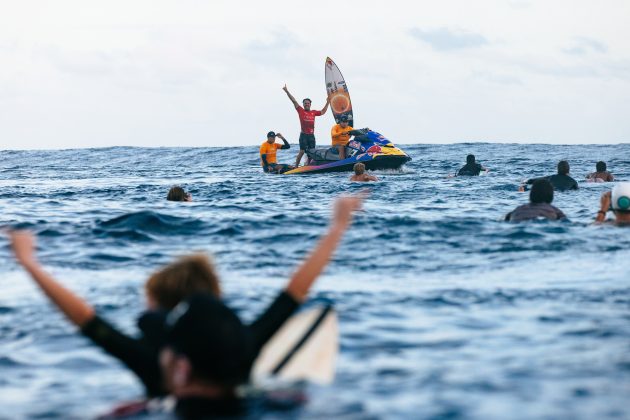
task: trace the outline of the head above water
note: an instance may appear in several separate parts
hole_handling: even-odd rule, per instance
[[[553,201],[554,191],[552,184],[546,179],[541,179],[534,182],[530,191],[530,202],[535,204],[540,203],[545,203],[549,204]]]
[[[185,191],[182,187],[178,186],[173,186],[169,191],[167,195],[167,200],[170,201],[191,201],[191,195]]]
[[[364,173],[365,171],[365,165],[362,163],[356,163],[353,167],[353,168],[355,175],[360,175]]]
[[[607,166],[605,162],[603,161],[598,161],[596,164],[596,171],[599,172],[604,172],[607,170]]]
[[[559,175],[568,175],[570,171],[570,167],[568,161],[564,160],[561,161],[560,160],[557,166],[557,171]]]
[[[219,279],[214,266],[210,259],[205,254],[194,254],[181,258],[152,274],[146,283],[145,288],[150,308],[155,309],[159,308],[167,310],[171,309],[194,293],[202,292],[209,293],[217,297],[221,297]]]
[[[476,163],[476,159],[475,155],[471,154],[468,154],[470,155],[467,155],[466,160],[467,164],[474,164]]]

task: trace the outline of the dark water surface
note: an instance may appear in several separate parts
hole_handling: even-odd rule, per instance
[[[579,192],[557,193],[554,203],[568,215],[571,222],[502,223],[501,217],[528,198],[515,190],[522,179],[554,173],[558,159],[569,159],[574,178],[582,180],[600,158],[619,179],[630,180],[630,145],[570,146],[491,144],[402,146],[415,159],[402,171],[376,173],[383,181],[370,186],[371,196],[315,290],[313,298],[333,300],[340,314],[341,350],[335,385],[309,388],[310,402],[286,417],[401,418],[630,418],[630,229],[591,226],[601,194],[612,185],[581,183]],[[0,152],[0,223],[24,226],[37,231],[42,263],[60,280],[96,306],[99,313],[128,332],[135,333],[135,318],[145,305],[141,287],[150,272],[177,256],[198,249],[215,255],[229,303],[249,320],[266,306],[326,228],[332,197],[364,187],[347,182],[348,174],[287,177],[261,174],[255,147],[223,149],[164,148],[160,149],[116,148],[89,150]],[[6,238],[0,238],[0,418],[89,418],[105,411],[117,402],[141,396],[142,388],[119,364],[81,337],[43,297],[11,259]],[[470,151],[493,172],[484,177],[445,179],[444,175],[459,168]],[[169,203],[164,196],[172,184],[181,184],[193,193],[193,203]],[[280,151],[280,161],[292,162],[295,153]]]

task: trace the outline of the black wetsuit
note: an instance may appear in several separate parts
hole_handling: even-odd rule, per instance
[[[130,337],[120,332],[100,317],[96,316],[83,326],[82,333],[111,355],[122,361],[129,369],[135,373],[144,385],[148,396],[161,396],[167,393],[164,388],[158,358],[160,348],[155,343],[144,338],[139,339]],[[248,326],[255,348],[255,358],[264,345],[278,330],[299,306],[298,302],[285,292],[282,292],[257,320]]]
[[[467,164],[460,169],[457,174],[457,176],[479,176],[480,172],[483,170],[482,165],[478,163],[471,164]]]
[[[547,179],[552,185],[555,191],[577,190],[578,186],[577,181],[571,177],[567,175],[556,174],[546,177],[529,179],[526,183],[531,184],[540,179]]]
[[[552,220],[558,220],[567,218],[561,210],[550,204],[546,203],[529,203],[520,206],[505,216],[505,220],[515,222],[529,220],[542,217]]]

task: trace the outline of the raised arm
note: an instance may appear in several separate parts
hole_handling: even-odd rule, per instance
[[[286,139],[282,134],[278,133],[275,135],[280,138],[283,142],[284,143],[281,149],[290,149],[290,145]]]
[[[326,113],[330,103],[330,99],[331,98],[327,97],[325,107],[320,111],[321,115],[324,115]]]
[[[287,88],[286,83],[283,88],[288,97],[294,105],[296,109],[297,108],[299,107],[299,104],[293,96],[294,95],[291,95]]]
[[[286,292],[297,301],[300,302],[305,299],[311,286],[327,265],[330,259],[337,247],[344,233],[350,224],[353,213],[360,208],[363,200],[363,195],[341,197],[336,200],[334,212],[329,229],[326,235],[320,240],[311,253],[292,276],[286,288]]]
[[[72,292],[57,282],[52,276],[45,272],[38,262],[34,253],[35,241],[34,237],[29,231],[12,231],[10,235],[13,251],[18,262],[29,273],[32,278],[53,303],[58,307],[71,322],[80,327],[82,327],[94,317],[95,313],[93,308]]]

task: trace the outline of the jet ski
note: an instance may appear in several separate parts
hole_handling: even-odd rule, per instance
[[[336,147],[318,148],[306,150],[308,161],[307,165],[284,172],[284,175],[324,173],[331,172],[345,172],[352,171],[354,164],[361,162],[370,170],[387,169],[395,169],[399,168],[412,159],[405,152],[398,148],[389,140],[377,132],[365,128],[351,131],[350,134],[354,136],[347,144],[345,150],[346,158],[341,160]]]

